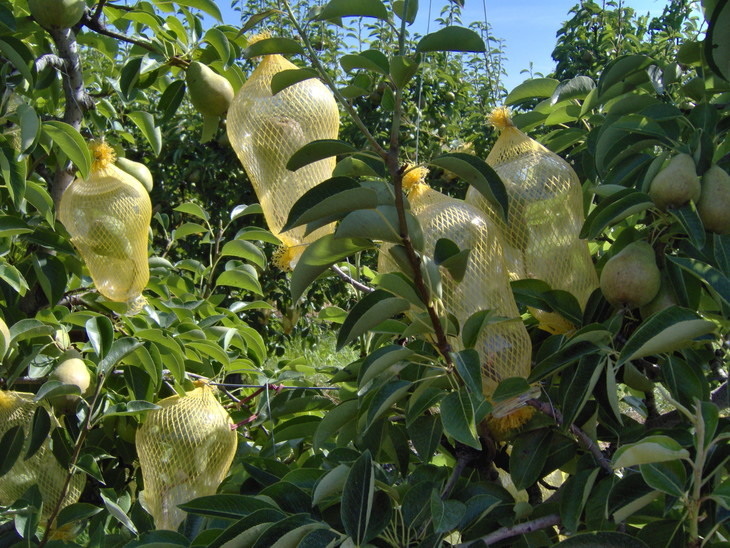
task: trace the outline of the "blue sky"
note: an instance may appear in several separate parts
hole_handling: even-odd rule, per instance
[[[568,17],[568,12],[580,0],[465,0],[465,5],[462,11],[462,22],[466,27],[471,21],[484,21],[484,2],[486,2],[487,18],[492,27],[494,36],[503,39],[507,57],[505,86],[508,91],[526,79],[528,75],[519,73],[524,69],[528,69],[532,61],[534,71],[546,74],[552,71],[554,64],[551,58],[551,53],[555,44],[557,30]],[[430,32],[436,31],[438,27],[434,21],[440,14],[442,7],[449,0],[420,0],[418,17],[412,29],[424,35],[429,25],[429,1],[431,5]],[[655,16],[661,13],[668,0],[624,0],[624,5],[632,7],[639,13],[643,14],[648,12]],[[229,0],[218,1],[226,23],[240,25],[238,15],[229,9]]]

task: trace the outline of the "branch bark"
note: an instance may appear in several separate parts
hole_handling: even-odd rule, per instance
[[[466,548],[474,545],[480,541],[487,545],[520,535],[555,526],[560,524],[560,516],[556,514],[550,514],[550,515],[539,518],[510,527],[503,527],[493,532],[478,539],[464,543],[458,544],[455,548]]]

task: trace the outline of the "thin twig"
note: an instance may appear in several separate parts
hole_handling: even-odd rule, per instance
[[[612,475],[614,471],[609,460],[605,457],[596,443],[584,431],[574,424],[570,424],[570,430],[576,437],[581,445],[593,455],[596,461],[608,474]],[[535,399],[527,400],[527,404],[537,409],[547,415],[555,419],[558,424],[563,425],[563,416],[558,410],[553,408],[550,404]]]
[[[87,12],[83,17],[80,24],[99,34],[120,40],[120,41],[136,45],[150,52],[158,54],[162,53],[159,49],[153,46],[150,42],[132,37],[124,34],[109,30],[108,28],[99,18],[92,16]]]
[[[482,542],[488,545],[510,538],[554,526],[558,525],[561,523],[559,514],[552,514],[539,518],[510,527],[503,527],[478,539],[456,545],[456,548],[466,548],[480,542]]]
[[[369,293],[374,291],[373,288],[358,281],[353,278],[337,266],[332,264],[331,268],[339,277],[347,282],[354,287],[364,292]]]

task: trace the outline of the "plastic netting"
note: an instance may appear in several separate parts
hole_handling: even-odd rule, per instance
[[[323,83],[316,79],[308,79],[286,88],[275,95],[271,93],[272,76],[282,71],[299,68],[279,55],[267,55],[236,94],[227,114],[227,130],[230,141],[249,177],[260,202],[269,228],[287,247],[300,247],[303,252],[303,246],[332,231],[333,225],[322,227],[305,237],[305,227],[298,227],[284,233],[280,232],[287,219],[291,206],[308,190],[332,176],[336,158],[329,158],[315,162],[292,172],[285,167],[293,154],[307,143],[322,139],[337,139],[339,127],[339,112],[333,95]]]
[[[47,518],[59,500],[68,471],[58,463],[50,448],[48,439],[44,442],[34,455],[28,459],[24,458],[31,440],[32,417],[38,404],[33,401],[35,394],[10,391],[0,391],[0,439],[9,430],[16,426],[23,426],[25,441],[21,452],[11,470],[0,477],[0,505],[8,505],[19,499],[32,485],[37,484],[43,500],[42,518]],[[71,479],[67,493],[61,505],[62,508],[77,501],[84,487],[85,481],[84,474],[77,473]]]
[[[148,193],[138,180],[113,165],[113,153],[107,145],[102,143],[91,147],[96,160],[87,179],[77,179],[64,191],[59,208],[59,218],[71,236],[71,241],[85,261],[95,285],[100,293],[110,300],[137,306],[149,278],[148,253],[148,234],[151,217],[151,203]]]
[[[484,391],[487,396],[491,395],[499,382],[504,378],[516,376],[526,377],[530,371],[531,341],[519,315],[509,284],[509,280],[496,230],[490,220],[478,209],[460,200],[451,198],[421,184],[408,195],[412,212],[420,222],[424,235],[425,253],[432,256],[436,242],[441,238],[448,238],[457,244],[460,249],[471,249],[466,274],[461,282],[455,281],[445,269],[441,269],[442,289],[442,299],[445,310],[455,316],[462,328],[469,317],[480,310],[490,310],[508,319],[487,326],[482,330],[475,347],[481,358]],[[398,270],[397,266],[387,251],[392,245],[382,245],[379,253],[378,266],[381,273]],[[455,350],[463,348],[460,338],[451,342]]]
[[[209,385],[202,385],[189,392],[183,397],[176,395],[157,402],[161,409],[150,411],[136,435],[136,444],[144,481],[144,497],[146,508],[153,517],[157,528],[176,530],[186,514],[177,506],[195,498],[214,494],[227,473],[235,453],[237,445],[237,434],[231,427],[233,423],[228,414],[215,397]]]
[[[466,196],[466,202],[474,205],[487,213],[504,235],[503,244],[505,258],[512,280],[533,278],[544,280],[553,288],[568,291],[575,296],[581,307],[584,307],[591,293],[598,285],[597,275],[585,240],[578,238],[584,219],[581,185],[575,172],[567,162],[519,130],[507,119],[501,124],[502,132],[486,161],[502,178],[509,196],[509,226],[476,188],[470,187]],[[557,316],[553,321],[560,324]]]

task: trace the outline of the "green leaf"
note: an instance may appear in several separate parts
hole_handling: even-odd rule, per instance
[[[682,226],[685,232],[690,237],[690,241],[697,249],[701,249],[705,246],[706,234],[703,225],[694,203],[691,202],[679,208],[669,208],[669,211]]]
[[[347,143],[337,140],[325,139],[313,141],[305,145],[293,154],[288,161],[286,166],[289,171],[295,171],[305,166],[320,160],[341,154],[352,154],[357,152],[357,149]]]
[[[589,214],[580,232],[580,238],[587,239],[593,239],[604,231],[605,227],[615,224],[628,217],[654,206],[654,202],[649,195],[632,189],[624,189],[602,200]]]
[[[31,106],[25,103],[21,103],[17,108],[17,112],[19,117],[19,123],[21,131],[21,140],[20,153],[23,154],[31,150],[38,138],[41,128],[41,122],[39,117]]]
[[[704,42],[704,51],[707,62],[711,69],[717,74],[726,80],[730,80],[730,41],[728,37],[727,29],[730,28],[730,5],[725,1],[718,1],[715,5],[709,18],[708,17],[709,25]]]
[[[333,498],[339,499],[350,471],[350,467],[344,464],[339,464],[320,478],[313,491],[312,498],[312,505],[317,506],[321,503]]]
[[[318,78],[318,74],[314,69],[308,68],[301,69],[293,69],[283,70],[273,75],[271,82],[271,91],[272,95],[276,95],[281,91],[291,86],[303,81],[314,78]]]
[[[368,50],[355,54],[343,55],[340,59],[340,63],[342,67],[346,72],[350,73],[360,69],[365,70],[388,76],[390,69],[390,65],[387,57],[381,52],[377,50]]]
[[[554,105],[562,101],[572,99],[584,99],[590,91],[596,87],[595,83],[590,77],[584,76],[576,76],[571,79],[564,81],[557,85],[551,96],[550,104]]]
[[[491,400],[495,402],[500,402],[508,400],[524,394],[530,391],[530,385],[523,377],[510,377],[502,380],[497,387],[492,395]]]
[[[20,455],[25,439],[24,431],[22,425],[17,425],[9,427],[0,440],[0,447],[4,448],[0,454],[0,478],[10,472]]]
[[[398,55],[391,58],[390,69],[391,77],[396,88],[400,89],[404,89],[406,85],[413,77],[417,73],[419,66],[419,61],[410,57]],[[390,91],[390,88],[386,88],[386,92]]]
[[[362,209],[354,211],[345,216],[337,228],[335,234],[336,238],[349,238],[362,237],[394,243],[401,243],[400,227],[397,209],[393,206],[379,206],[373,209]],[[414,247],[418,250],[423,249],[424,240],[422,230],[417,220],[409,211],[405,212],[408,232]]]
[[[445,238],[440,238],[436,243],[434,250],[434,258],[435,264],[444,267],[455,281],[460,282],[463,280],[468,264],[470,253],[469,249],[460,250],[454,242]]]
[[[231,54],[230,42],[225,34],[220,30],[216,28],[212,28],[207,31],[203,37],[203,41],[209,43],[215,49],[224,65],[224,66],[228,65]]]
[[[241,35],[247,32],[253,28],[259,23],[264,20],[274,15],[280,15],[284,13],[280,10],[274,9],[270,9],[262,12],[257,13],[251,16],[241,28],[238,35]]]
[[[659,463],[640,464],[640,471],[645,482],[652,488],[676,497],[682,497],[685,492],[686,475],[686,471],[682,462],[677,460],[673,460]]]
[[[114,341],[114,327],[109,318],[105,316],[94,316],[85,322],[85,329],[90,343],[95,352],[100,358],[104,358],[109,352]]]
[[[627,55],[618,58],[610,62],[606,67],[602,74],[598,84],[598,89],[600,94],[604,93],[612,86],[626,80],[631,74],[642,71],[652,64],[652,60],[648,57],[643,55]]]
[[[33,269],[36,275],[38,281],[46,297],[51,304],[56,304],[61,300],[65,292],[68,281],[68,277],[64,263],[57,257],[53,255],[41,254],[35,254],[32,260]]]
[[[265,269],[267,257],[259,247],[252,243],[244,240],[230,240],[224,245],[220,253],[221,257],[230,256],[246,259],[254,264],[263,270]]]
[[[461,336],[465,348],[472,348],[476,345],[480,335],[484,329],[490,325],[506,320],[504,317],[495,315],[493,311],[489,310],[482,310],[471,315],[467,320],[462,327]]]
[[[409,24],[414,24],[418,11],[419,6],[418,0],[395,0],[393,3],[393,11],[401,20],[405,20]],[[407,10],[406,14],[403,10]]]
[[[560,509],[561,521],[567,532],[573,534],[576,532],[580,523],[580,517],[590,494],[591,494],[596,478],[600,469],[594,468],[595,469],[581,470],[576,474],[569,477],[563,488],[563,495],[560,499]]]
[[[259,282],[255,275],[248,271],[242,268],[233,269],[224,271],[216,280],[216,286],[227,286],[251,292],[261,296],[263,296],[263,291]]]
[[[424,415],[417,418],[407,426],[407,431],[411,442],[420,460],[424,463],[429,463],[440,443],[443,430],[442,422],[438,416],[430,415]]]
[[[103,489],[100,494],[106,508],[109,513],[130,531],[135,535],[137,535],[137,530],[134,524],[125,511],[104,491],[111,492],[111,490]]]
[[[485,162],[474,155],[463,153],[452,153],[432,159],[430,164],[449,170],[477,189],[506,221],[508,212],[508,196],[504,184],[498,174]]]
[[[689,309],[673,306],[654,314],[642,323],[631,336],[622,350],[617,365],[622,365],[624,362],[655,354],[668,353],[692,344],[695,338],[715,331],[716,327],[714,323],[703,319],[695,312]]]
[[[115,366],[128,355],[137,350],[142,344],[141,342],[131,337],[124,337],[115,341],[112,345],[108,353],[99,363],[99,370],[108,375]]]
[[[360,368],[358,378],[358,386],[361,390],[373,379],[382,379],[382,375],[388,370],[392,368],[399,371],[406,364],[405,360],[415,353],[412,349],[398,345],[392,344],[380,348],[371,353],[365,360]],[[394,368],[398,364],[400,368]]]
[[[92,161],[91,154],[87,145],[80,133],[73,127],[63,122],[51,120],[43,122],[42,129],[45,134],[56,144],[77,168],[83,178],[87,178],[90,170]]]
[[[214,0],[175,0],[175,3],[181,6],[185,6],[198,9],[216,19],[218,22],[223,23],[223,19],[219,8]]]
[[[291,39],[278,37],[263,39],[250,45],[243,51],[242,56],[247,59],[259,56],[277,54],[304,54],[304,50],[299,43]]]
[[[16,153],[13,149],[1,142],[0,143],[0,173],[4,180],[14,205],[19,208],[22,203],[26,193],[26,161],[18,158]]]
[[[601,531],[601,532],[580,533],[558,543],[553,545],[556,548],[650,548],[644,542],[630,535],[622,533]]]
[[[319,20],[329,20],[338,19],[344,17],[370,17],[379,19],[384,21],[388,21],[388,12],[384,4],[379,0],[330,0],[324,7],[316,18]]]
[[[80,390],[77,385],[69,384],[65,384],[60,381],[54,380],[49,380],[44,383],[35,394],[34,401],[38,402],[39,401],[61,395],[80,395]]]
[[[463,27],[455,26],[447,26],[435,32],[426,35],[417,43],[416,51],[420,53],[424,52],[445,51],[468,52],[486,52],[486,47],[482,38],[479,34],[472,30]]]
[[[730,510],[730,478],[725,478],[711,493],[710,497],[717,501],[721,506],[727,510]]]
[[[315,451],[321,449],[327,441],[332,440],[334,436],[343,426],[357,418],[358,410],[358,403],[357,399],[345,400],[337,406],[326,413],[319,425],[312,439],[312,444]]]
[[[149,112],[141,111],[135,111],[127,114],[127,115],[140,130],[152,148],[155,155],[159,157],[162,147],[162,135],[160,127],[156,126],[154,118]]]
[[[345,177],[334,177],[324,181],[306,192],[292,205],[287,221],[282,229],[282,233],[302,225],[322,219],[338,220],[351,211],[366,208],[375,208],[379,202],[376,192],[368,188],[364,188],[352,179]]]
[[[525,489],[536,483],[545,465],[549,452],[552,436],[552,432],[547,427],[520,434],[514,443],[509,462],[509,471],[516,489]]]
[[[185,96],[186,85],[184,80],[177,80],[172,82],[166,87],[157,104],[157,108],[158,112],[161,112],[161,121],[169,120],[177,111]]]
[[[449,531],[456,528],[466,513],[466,506],[462,502],[455,500],[449,500],[443,501],[435,488],[431,493],[430,502],[430,507],[431,515],[435,532],[442,533]]]
[[[208,212],[204,210],[201,206],[193,202],[186,202],[174,208],[174,211],[185,213],[201,219],[206,222],[210,221],[210,216]]]
[[[455,366],[459,375],[466,386],[474,393],[482,394],[483,389],[482,384],[481,361],[478,353],[472,349],[467,349],[453,354]]]
[[[612,460],[612,467],[616,469],[652,463],[656,463],[689,458],[689,452],[685,449],[674,439],[664,435],[653,435],[648,436],[637,442],[625,445],[619,448],[615,453]]]
[[[394,297],[388,292],[378,289],[362,298],[349,313],[338,334],[337,343],[337,349],[339,350],[361,335],[393,316],[409,309],[410,305],[405,299]]]
[[[28,83],[32,89],[34,85],[34,80],[32,70],[33,58],[32,53],[24,43],[4,33],[2,41],[0,39],[0,52],[18,71]]]
[[[444,397],[440,402],[441,418],[444,430],[447,435],[464,444],[479,450],[481,449],[481,444],[477,436],[476,427],[474,419],[474,411],[470,396],[464,387],[457,391],[451,392]]]
[[[375,488],[375,479],[372,458],[369,450],[365,450],[362,454],[352,465],[343,489],[340,513],[341,520],[346,533],[354,540],[356,545],[360,545],[368,541],[367,532],[373,503]]]
[[[31,428],[29,445],[24,456],[24,460],[31,458],[41,447],[48,438],[51,428],[51,420],[48,411],[42,406],[37,406],[34,412]]]
[[[291,279],[291,290],[293,302],[297,302],[312,282],[333,264],[357,252],[374,247],[371,241],[360,238],[336,238],[331,233],[308,245],[294,268]]]
[[[551,97],[559,84],[558,80],[550,78],[535,78],[527,80],[510,91],[505,102],[506,105],[514,105],[536,98],[542,98]]]
[[[574,371],[569,375],[563,374],[560,390],[563,396],[563,425],[566,429],[572,424],[592,394],[606,363],[602,358],[601,354],[596,353],[582,357]]]
[[[671,256],[667,255],[667,259],[676,264],[712,289],[722,300],[726,305],[730,306],[730,279],[715,268],[698,260],[689,258]]]
[[[89,519],[103,510],[103,508],[95,506],[89,503],[77,502],[63,508],[59,513],[57,518],[56,525],[59,528],[66,524]]]
[[[229,494],[218,494],[207,496],[199,497],[179,505],[182,510],[189,513],[213,518],[232,519],[238,519],[253,513],[259,510],[272,509],[277,508],[271,499],[260,497],[247,495]]]
[[[173,240],[177,240],[182,239],[190,235],[194,234],[198,234],[208,232],[208,229],[204,226],[198,223],[186,222],[181,225],[173,231],[172,236]]]

